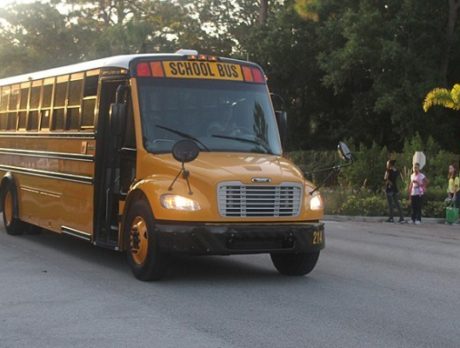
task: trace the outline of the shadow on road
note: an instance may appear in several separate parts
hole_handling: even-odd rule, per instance
[[[272,282],[278,278],[283,284],[287,281],[301,281],[309,278],[303,277],[287,277],[279,275],[272,264],[269,255],[241,255],[237,256],[174,256],[171,260],[170,267],[161,282],[198,282],[244,282],[263,281]],[[16,237],[6,236],[6,238],[18,238],[28,242],[30,248],[39,249],[34,251],[40,253],[46,252],[49,257],[54,253],[71,260],[60,266],[72,268],[72,270],[79,269],[84,272],[86,268],[92,268],[96,265],[105,268],[104,272],[115,272],[117,277],[134,277],[131,273],[126,261],[125,253],[113,251],[94,246],[86,242],[64,235],[57,234],[45,230],[35,236],[26,234]]]

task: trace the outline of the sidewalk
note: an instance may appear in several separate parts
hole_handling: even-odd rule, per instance
[[[337,215],[324,215],[323,220],[328,221],[348,221],[365,222],[369,222],[384,223],[389,217],[383,216],[359,216]],[[422,218],[422,224],[444,224],[446,219],[440,218]],[[406,223],[412,223],[409,217],[406,217]],[[398,223],[396,219],[396,223]]]

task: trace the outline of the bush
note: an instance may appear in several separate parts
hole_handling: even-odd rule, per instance
[[[410,205],[407,199],[407,189],[410,179],[412,164],[412,157],[415,151],[424,151],[427,158],[427,163],[423,170],[430,182],[425,197],[423,215],[429,217],[445,217],[445,203],[447,184],[447,171],[448,165],[454,163],[458,164],[460,159],[459,155],[441,150],[431,137],[425,143],[418,134],[411,139],[407,140],[401,153],[391,153],[384,147],[382,148],[375,143],[369,148],[361,144],[357,149],[350,145],[355,160],[352,166],[344,168],[339,175],[332,176],[326,183],[326,187],[321,190],[325,203],[326,214],[375,215],[388,215],[386,196],[383,192],[385,167],[387,159],[395,159],[402,176],[402,180],[399,184],[405,217],[410,213]],[[305,171],[310,173],[307,178],[317,184],[321,184],[330,172],[317,170],[340,163],[336,151],[296,151],[288,154],[291,159]]]
[[[379,196],[372,196],[361,198],[351,195],[345,203],[344,203],[339,211],[343,215],[350,215],[373,216],[378,216],[387,215],[387,205],[386,200]]]
[[[351,215],[374,216],[381,216],[387,214],[387,205],[386,196],[383,194],[376,194],[364,189],[354,190],[347,189],[343,190],[327,190],[321,192],[325,202],[325,213],[328,214]]]

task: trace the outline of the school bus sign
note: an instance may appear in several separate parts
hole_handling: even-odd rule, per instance
[[[243,73],[240,65],[218,62],[196,61],[163,61],[163,65],[165,72],[165,76],[171,78],[182,78],[205,79],[230,80],[243,81]]]

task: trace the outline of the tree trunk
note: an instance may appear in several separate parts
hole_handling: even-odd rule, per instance
[[[259,19],[259,25],[265,25],[266,21],[267,21],[268,11],[268,0],[260,0]]]
[[[448,0],[449,7],[448,20],[447,30],[446,37],[446,46],[445,53],[442,59],[441,66],[441,70],[440,72],[443,85],[447,88],[447,79],[449,64],[449,60],[452,47],[454,31],[458,16],[458,12],[460,7],[460,0]]]

